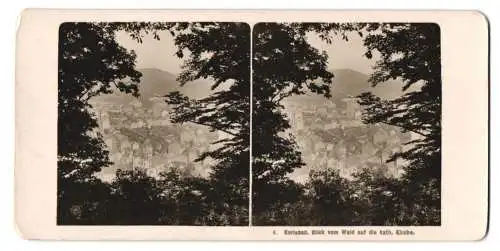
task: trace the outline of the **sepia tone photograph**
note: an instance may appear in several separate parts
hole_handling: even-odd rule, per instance
[[[441,225],[441,79],[440,30],[438,25],[430,23],[257,23],[253,29],[253,81],[252,168],[253,224],[283,226],[437,226]]]
[[[248,225],[250,84],[250,27],[243,23],[63,23],[59,30],[58,135],[58,186],[57,224],[62,225],[174,225],[229,226]]]
[[[488,232],[488,24],[480,13],[472,11],[267,11],[81,10],[33,9],[23,12],[16,42],[16,132],[15,208],[16,227],[23,238],[50,240],[463,240],[480,240]]]
[[[250,58],[250,30],[248,24],[236,23],[65,23],[60,26],[58,130],[58,224],[137,225],[249,225],[249,179],[252,179],[252,225],[316,226],[345,225],[440,225],[440,140],[441,92],[439,27],[434,24],[380,23],[258,23],[253,27],[252,101],[252,141],[250,146]],[[249,168],[249,147],[253,164]]]

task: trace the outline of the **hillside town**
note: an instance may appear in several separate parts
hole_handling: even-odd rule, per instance
[[[401,133],[397,128],[386,125],[367,125],[361,122],[362,108],[357,103],[355,98],[348,97],[340,100],[327,100],[308,102],[286,102],[286,111],[292,127],[291,133],[295,136],[306,166],[295,171],[291,176],[298,180],[305,180],[310,170],[332,168],[338,170],[343,177],[352,178],[352,174],[364,168],[376,169],[383,176],[397,176],[401,174],[402,161],[386,162],[392,154],[401,151],[404,143],[410,141],[412,136],[408,133]],[[221,133],[210,132],[204,127],[189,123],[181,124],[171,123],[169,116],[170,107],[160,98],[153,97],[146,100],[135,99],[128,103],[102,102],[94,104],[100,130],[110,153],[113,165],[108,169],[114,173],[118,169],[126,170],[145,169],[150,175],[154,176],[173,167],[179,168],[183,174],[205,177],[209,175],[210,159],[198,162],[194,160],[202,153],[210,149],[211,143],[225,136]]]
[[[114,173],[117,169],[132,170],[139,168],[144,169],[152,176],[156,176],[161,172],[166,171],[173,167],[177,168],[186,175],[192,175],[206,177],[209,173],[208,167],[210,159],[198,162],[194,161],[201,153],[210,149],[210,143],[224,136],[214,132],[210,132],[204,127],[188,123],[178,124],[171,123],[169,116],[170,107],[161,98],[150,98],[145,102],[137,99],[125,104],[120,104],[108,102],[100,102],[94,105],[100,131],[108,148],[113,165],[106,172]]]
[[[306,165],[302,168],[296,170],[291,176],[299,180],[305,180],[310,170],[314,170],[330,168],[337,169],[342,177],[352,178],[352,174],[364,168],[376,169],[383,176],[397,176],[401,174],[402,161],[386,162],[392,154],[401,151],[404,143],[411,140],[411,134],[403,133],[397,128],[386,125],[366,125],[361,120],[362,108],[352,96],[338,100],[332,100],[319,98],[302,102],[294,101],[286,103],[285,109],[290,120],[293,134],[295,136]]]

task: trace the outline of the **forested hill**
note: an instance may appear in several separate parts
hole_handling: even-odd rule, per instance
[[[194,81],[181,86],[177,80],[175,74],[155,68],[144,68],[142,69],[137,69],[143,74],[141,78],[140,77],[139,90],[140,97],[138,99],[144,104],[150,104],[150,99],[154,97],[161,97],[172,91],[179,91],[193,98],[198,98],[206,96],[210,91],[210,86],[209,81]],[[118,105],[123,104],[127,104],[136,99],[130,95],[116,91],[112,94],[98,96],[91,99],[91,103],[110,103]]]
[[[330,100],[336,103],[341,103],[343,98],[355,97],[364,92],[372,92],[381,98],[390,99],[398,97],[402,94],[402,82],[397,80],[389,81],[378,85],[374,87],[368,82],[369,76],[360,72],[350,69],[335,69],[330,70],[334,75],[333,82],[331,86],[331,94],[332,96]],[[286,99],[287,102],[306,104],[319,104],[324,103],[326,99],[317,95],[311,94],[304,95],[299,95]]]

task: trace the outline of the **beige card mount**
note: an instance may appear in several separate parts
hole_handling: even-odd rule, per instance
[[[235,10],[70,10],[30,9],[22,12],[18,31],[16,58],[16,127],[15,214],[17,231],[26,239],[75,240],[360,240],[392,241],[407,240],[480,240],[487,234],[489,198],[489,94],[489,31],[487,17],[476,11],[277,11]]]

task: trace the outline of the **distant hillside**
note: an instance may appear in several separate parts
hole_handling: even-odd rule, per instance
[[[188,83],[183,86],[176,80],[176,75],[156,68],[145,68],[139,70],[143,75],[139,84],[140,101],[146,105],[150,104],[149,98],[162,96],[173,91],[179,91],[192,98],[202,98],[207,96],[211,91],[210,89],[211,85],[210,80],[199,80]],[[336,69],[331,71],[334,73],[333,83],[331,86],[332,102],[339,102],[344,98],[357,96],[363,92],[371,91],[378,96],[391,99],[399,96],[403,93],[401,89],[402,85],[402,81],[389,81],[378,85],[374,87],[368,82],[369,76],[351,69]],[[93,98],[91,102],[101,103],[128,104],[135,98],[130,95],[116,91],[112,94],[106,95],[101,95]],[[300,103],[322,103],[326,99],[316,94],[309,93],[304,95],[296,96],[286,99],[285,102]]]
[[[374,87],[368,82],[369,76],[357,71],[349,69],[336,69],[331,71],[334,75],[333,82],[331,86],[331,93],[332,97],[331,100],[335,102],[340,102],[343,98],[354,97],[364,92],[370,91],[383,98],[391,99],[399,96],[403,93],[401,89],[402,85],[402,81],[390,81],[378,85]],[[322,102],[326,99],[316,94],[305,94],[307,95],[295,96],[290,98],[285,101],[290,102],[300,102],[298,103],[307,102],[318,103]]]
[[[179,84],[176,80],[176,76],[169,72],[154,68],[147,68],[138,70],[143,74],[139,86],[139,91],[141,96],[146,97],[162,96],[169,92],[177,90],[180,88]]]
[[[138,69],[143,75],[140,80],[139,87],[139,93],[140,95],[139,100],[145,104],[149,104],[149,99],[153,97],[163,96],[173,91],[179,91],[192,98],[201,98],[206,96],[210,91],[210,82],[207,80],[199,80],[188,83],[183,86],[176,80],[176,75],[169,72],[154,68],[146,68],[142,69]],[[134,99],[130,94],[126,94],[116,91],[114,93],[107,95],[101,95],[92,99],[91,102],[102,102],[118,104],[127,104]]]
[[[143,77],[141,79],[140,92],[144,97],[162,96],[172,91],[179,91],[193,98],[201,98],[206,96],[210,92],[210,88],[211,84],[209,80],[198,80],[187,83],[182,87],[176,79],[177,76],[169,72],[154,68],[146,68],[142,69],[138,69],[143,73]]]
[[[344,97],[345,95],[349,95],[356,96],[363,92],[367,92],[370,91],[379,96],[383,98],[393,98],[402,95],[402,87],[403,83],[400,81],[390,81],[383,83],[379,84],[375,87],[372,87],[372,84],[368,82],[369,76],[351,69],[336,69],[338,70],[333,70],[334,76],[332,88],[332,97]]]

